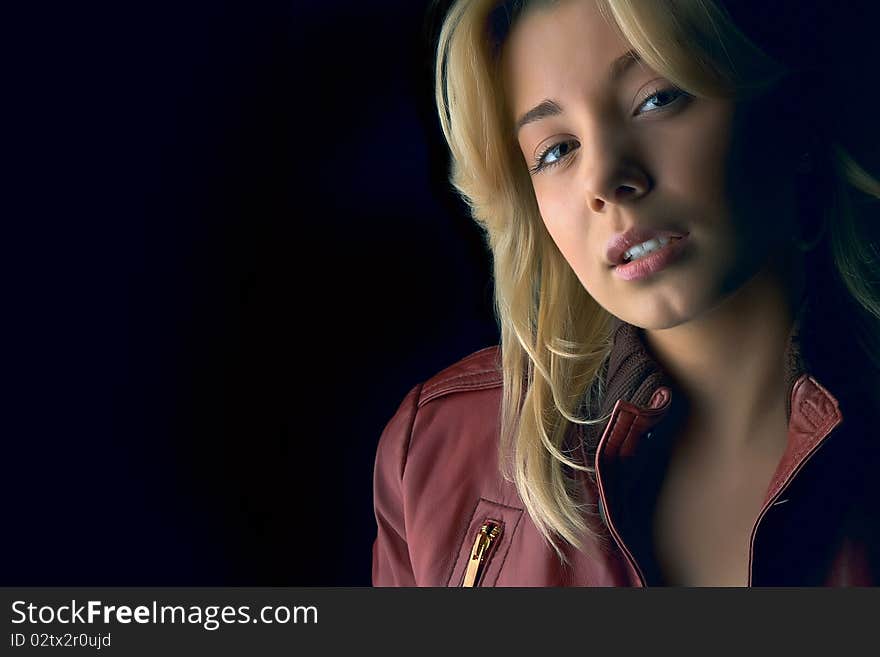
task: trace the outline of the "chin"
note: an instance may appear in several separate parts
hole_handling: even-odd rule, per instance
[[[641,300],[637,306],[621,308],[619,304],[612,307],[607,308],[609,312],[623,321],[646,330],[660,330],[672,328],[686,323],[699,316],[705,310],[706,305],[692,295],[693,290],[690,294],[673,295],[657,293],[648,301]]]
[[[621,318],[629,323],[646,330],[660,330],[672,328],[688,322],[691,317],[664,317],[660,318],[654,317],[635,318],[632,320]]]

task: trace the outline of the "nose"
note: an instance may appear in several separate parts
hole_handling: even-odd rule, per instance
[[[589,202],[592,210],[597,213],[603,211],[607,203],[621,205],[634,202],[649,192],[652,184],[650,178],[642,168],[634,166],[618,166],[608,171],[604,174],[600,173],[592,178],[592,184],[588,183]]]

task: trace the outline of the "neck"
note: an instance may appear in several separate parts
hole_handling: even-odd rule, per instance
[[[785,355],[797,305],[803,293],[802,261],[796,253],[783,260],[782,267],[766,267],[716,307],[684,324],[661,330],[644,330],[645,343],[654,357],[677,383],[689,404],[689,425],[699,440],[713,442],[713,447],[733,450],[748,447],[762,436],[785,434],[788,420],[786,413],[786,368]]]

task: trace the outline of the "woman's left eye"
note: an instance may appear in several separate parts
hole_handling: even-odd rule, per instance
[[[648,96],[638,108],[644,107],[650,103],[652,103],[660,109],[668,106],[675,102],[680,98],[687,95],[684,91],[674,87],[655,91],[652,95]]]

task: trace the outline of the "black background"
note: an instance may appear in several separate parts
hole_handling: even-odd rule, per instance
[[[490,261],[482,236],[447,182],[448,162],[433,107],[428,0],[301,2],[131,0],[127,2],[23,3],[3,22],[5,128],[4,257],[3,549],[2,585],[369,585],[374,524],[371,495],[374,451],[382,429],[410,388],[459,358],[498,341],[491,300]],[[877,128],[872,21],[864,21],[865,32],[849,41],[864,48],[850,59],[857,84],[843,84],[854,116]],[[838,102],[835,90],[807,88],[792,103]],[[849,145],[878,143],[856,137]]]
[[[487,252],[481,235],[446,182],[447,161],[432,103],[426,1],[304,3],[154,0],[150,2],[51,3],[21,8],[7,22],[10,51],[5,101],[13,116],[9,121],[7,196],[7,321],[4,531],[3,585],[369,585],[375,524],[371,500],[373,460],[380,432],[410,387],[476,349],[496,343]]]

